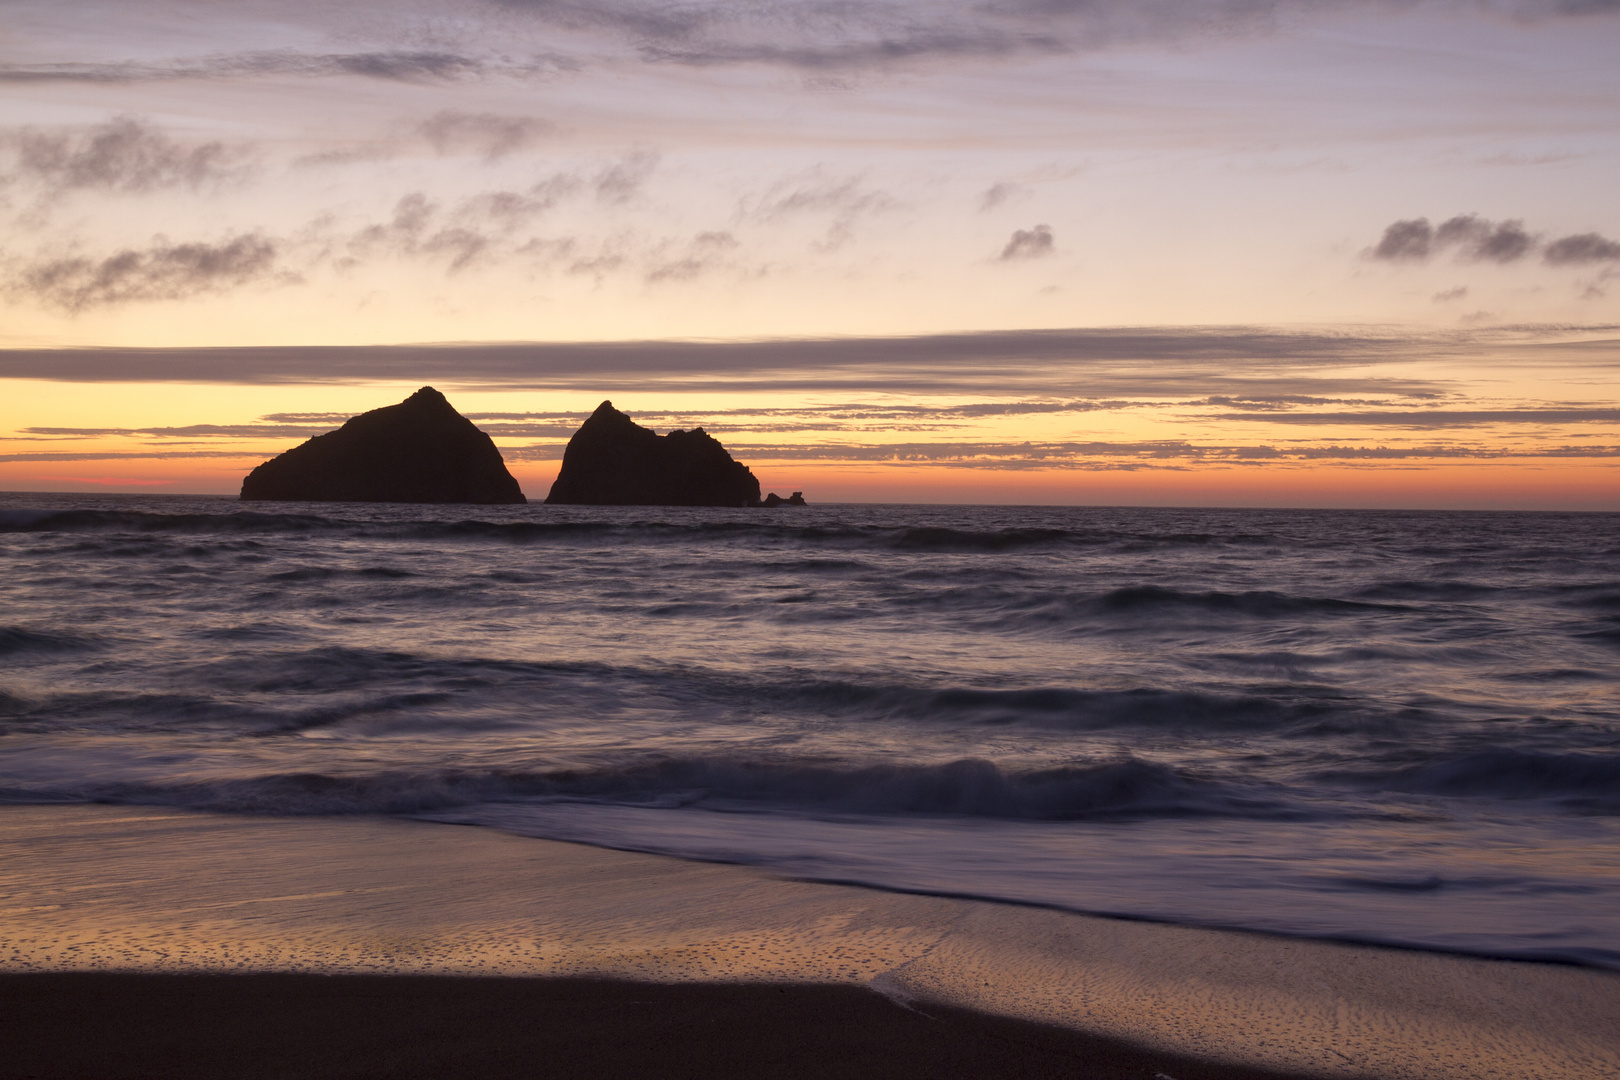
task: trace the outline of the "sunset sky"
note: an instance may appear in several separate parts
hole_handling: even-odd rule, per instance
[[[0,489],[229,493],[257,461],[431,382],[494,437],[530,498],[543,498],[570,430],[604,397],[656,429],[704,424],[771,487],[819,500],[1620,508],[1620,0],[1066,0],[730,3],[575,0],[0,2]]]

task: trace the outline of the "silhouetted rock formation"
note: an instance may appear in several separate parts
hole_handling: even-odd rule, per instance
[[[527,502],[490,437],[458,413],[438,390],[425,386],[402,403],[366,412],[347,421],[339,430],[317,436],[257,467],[243,481],[241,500],[510,504]]]
[[[775,508],[781,506],[805,506],[806,503],[801,492],[795,491],[786,500],[773,492],[768,494],[761,505],[766,508]]]
[[[723,446],[700,428],[661,435],[640,426],[605,400],[568,441],[559,474],[546,500],[548,504],[703,506],[750,506],[759,504],[760,484],[747,467],[733,460]]]

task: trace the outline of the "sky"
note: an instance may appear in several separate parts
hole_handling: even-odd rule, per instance
[[[1620,509],[1620,0],[934,0],[651,3],[646,0],[234,0],[0,0],[0,489],[234,493],[254,463],[430,383],[493,436],[531,499],[544,498],[570,430],[606,397],[656,430],[704,425],[772,487],[816,500]]]

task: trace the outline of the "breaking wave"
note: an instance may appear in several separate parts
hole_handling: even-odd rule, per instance
[[[1201,816],[1274,817],[1291,813],[1279,799],[1248,795],[1219,782],[1192,777],[1170,767],[1134,759],[1027,771],[1007,770],[985,760],[965,759],[934,765],[843,766],[816,763],[689,759],[648,760],[616,768],[546,772],[387,772],[359,775],[296,773],[179,784],[100,784],[29,792],[15,787],[1,795],[15,801],[26,797],[159,804],[220,811],[283,814],[415,813],[489,802],[555,800],[603,802],[662,808],[696,806],[714,809],[766,809],[866,815],[920,814],[1039,821]]]

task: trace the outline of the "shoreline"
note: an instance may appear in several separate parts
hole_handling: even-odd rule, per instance
[[[1620,1072],[1620,975],[1598,969],[1462,956],[1081,915],[1057,910],[783,879],[760,870],[520,837],[491,830],[388,818],[250,818],[151,807],[0,806],[0,979],[7,985],[77,972],[105,980],[203,975],[334,977],[505,976],[532,989],[585,979],[595,985],[701,988],[862,991],[870,1014],[905,1013],[867,991],[919,1010],[1036,1026],[1199,1067],[1322,1077],[1587,1077]]]

